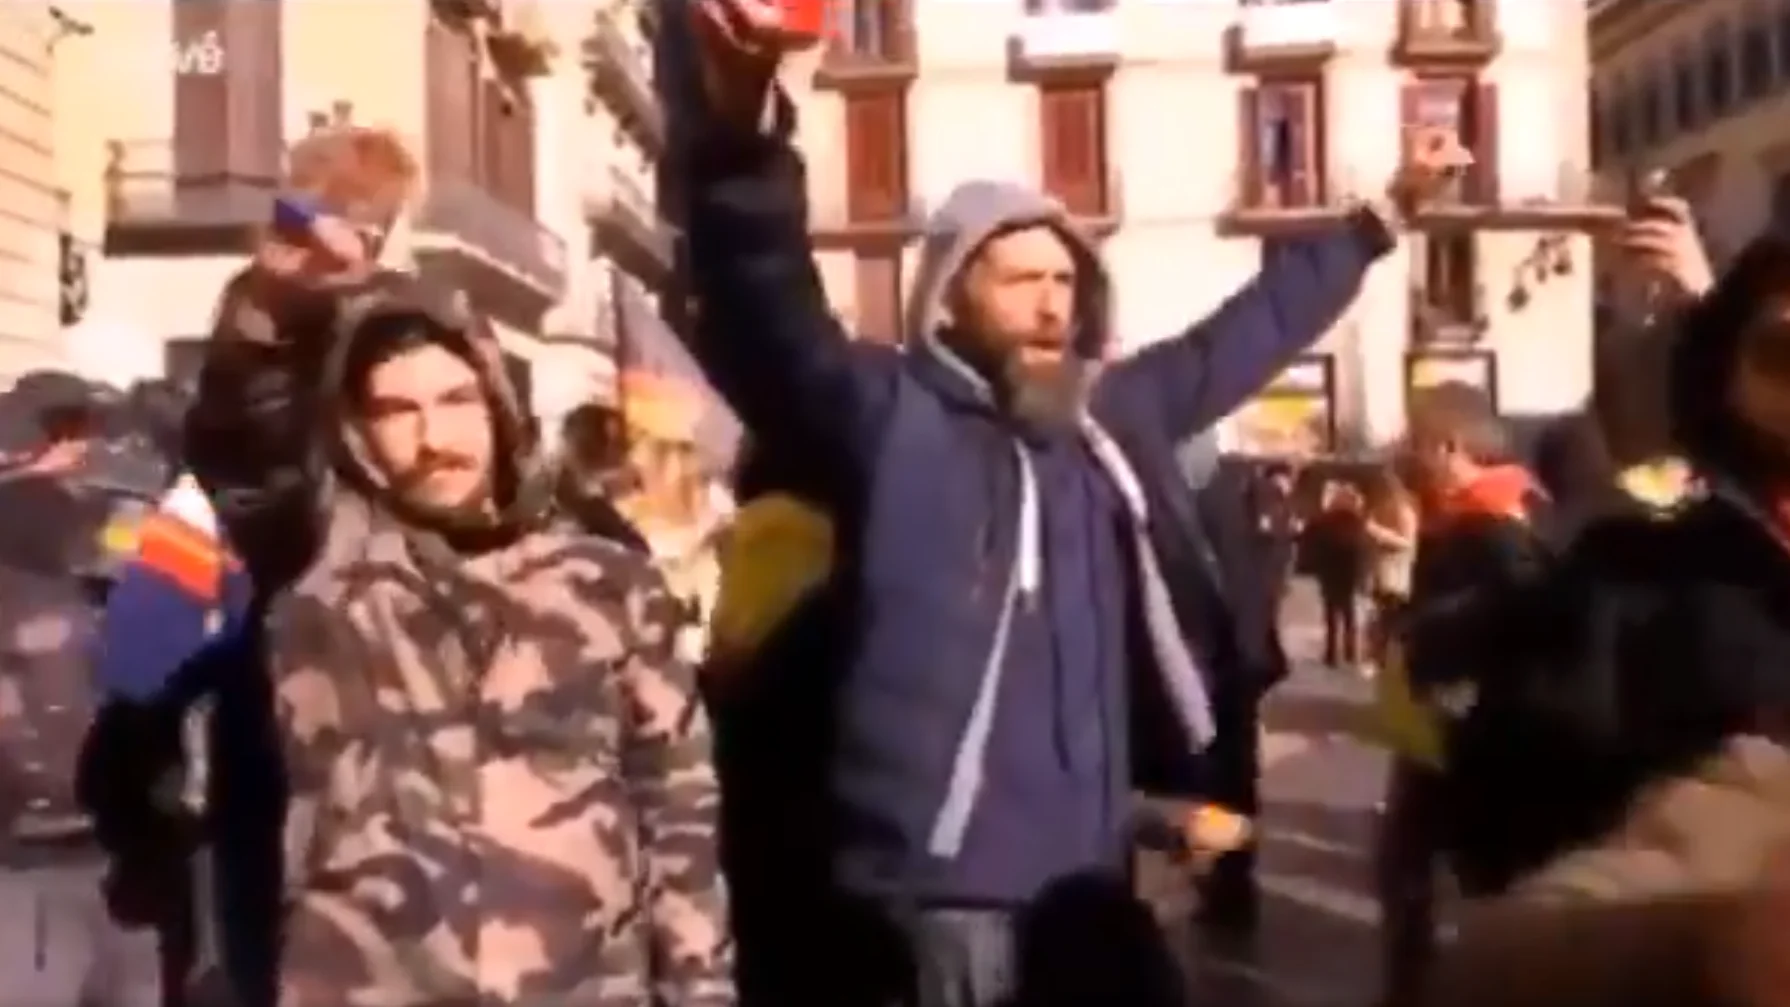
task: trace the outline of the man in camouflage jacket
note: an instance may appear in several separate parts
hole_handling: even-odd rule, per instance
[[[336,390],[322,414],[339,425],[320,557],[268,615],[278,717],[292,791],[285,841],[286,920],[280,973],[281,1007],[419,1007],[544,1004],[566,1007],[727,1007],[735,1002],[725,895],[715,850],[718,803],[708,722],[698,703],[693,672],[671,656],[678,611],[647,562],[600,538],[561,536],[543,522],[549,497],[527,455],[529,435],[490,338],[470,318],[405,278],[385,273],[345,295],[323,387]]]

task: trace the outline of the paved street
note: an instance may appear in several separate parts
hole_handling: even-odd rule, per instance
[[[1370,685],[1360,678],[1320,667],[1321,637],[1314,597],[1297,588],[1285,620],[1285,642],[1297,660],[1295,674],[1275,692],[1266,715],[1264,844],[1260,869],[1264,895],[1264,922],[1254,949],[1204,948],[1195,965],[1199,978],[1193,1004],[1232,1007],[1365,1007],[1377,996],[1377,958],[1373,936],[1378,914],[1371,893],[1369,850],[1374,803],[1380,798],[1386,758],[1346,735],[1346,724],[1368,699]],[[1155,871],[1146,871],[1145,884],[1160,915],[1177,916],[1190,909],[1183,888]]]

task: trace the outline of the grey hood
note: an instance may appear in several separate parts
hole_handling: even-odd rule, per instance
[[[991,393],[985,380],[957,355],[942,345],[938,336],[946,320],[945,299],[953,281],[983,244],[999,233],[1035,224],[1047,224],[1064,237],[1079,262],[1074,343],[1076,354],[1091,361],[1104,356],[1110,333],[1111,280],[1091,240],[1074,223],[1056,199],[1021,184],[978,179],[957,186],[926,222],[917,272],[911,289],[904,340],[910,350],[931,353],[986,396]]]

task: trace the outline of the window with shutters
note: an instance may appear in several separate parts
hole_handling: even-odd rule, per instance
[[[902,288],[901,251],[897,249],[875,252],[860,252],[855,258],[855,288],[858,319],[857,336],[862,339],[893,344],[902,340]]]
[[[1490,206],[1498,201],[1497,169],[1498,153],[1497,95],[1495,85],[1482,83],[1469,76],[1435,76],[1420,78],[1403,90],[1403,120],[1406,128],[1440,127],[1455,130],[1463,142],[1474,154],[1475,162],[1452,194],[1452,198]]]
[[[1314,79],[1269,81],[1243,91],[1240,97],[1240,147],[1244,187],[1243,202],[1246,207],[1273,210],[1322,206],[1325,201],[1323,108],[1321,81]]]
[[[829,0],[834,5],[833,34],[830,56],[858,63],[887,63],[901,61],[907,59],[905,25],[907,5],[899,0]]]
[[[1043,188],[1060,200],[1073,215],[1101,218],[1110,214],[1107,155],[1107,121],[1105,85],[1097,82],[1081,84],[1044,83],[1038,88],[1041,174]]]
[[[433,175],[476,185],[500,202],[532,216],[535,204],[534,114],[522,91],[483,71],[475,38],[447,23],[433,18],[425,30],[426,117],[426,160]]]
[[[481,91],[472,39],[439,20],[432,19],[425,30],[426,124],[426,159],[432,174],[454,179],[474,180],[482,170],[477,134],[477,116]]]
[[[171,37],[165,44],[177,51],[191,47],[194,39],[212,37],[220,49],[230,54],[217,73],[181,72],[177,64],[169,70],[174,97],[171,167],[181,187],[219,189],[247,180],[263,184],[278,176],[284,150],[280,13],[276,5],[238,5],[225,0],[183,0],[172,8]],[[210,204],[213,224],[221,206],[237,212],[236,200],[227,198]]]
[[[898,88],[850,93],[844,97],[845,112],[847,191],[847,211],[852,223],[888,222],[905,218],[909,211],[906,156],[906,94]]]
[[[1471,233],[1447,233],[1427,236],[1422,243],[1423,304],[1428,320],[1445,327],[1474,326],[1480,318],[1477,242]]]

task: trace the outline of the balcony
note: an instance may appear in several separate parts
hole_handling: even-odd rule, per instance
[[[1344,21],[1338,10],[1339,0],[1303,0],[1303,2],[1251,3],[1239,7],[1237,20],[1227,31],[1225,48],[1227,68],[1232,73],[1312,72],[1337,53],[1344,29]]]
[[[663,218],[646,189],[622,167],[612,165],[603,174],[601,183],[586,194],[586,214],[594,229],[595,253],[613,259],[627,271],[654,289],[665,289],[673,276],[677,260],[679,236],[674,226]]]
[[[1018,80],[1033,80],[1082,72],[1110,73],[1119,60],[1122,44],[1120,20],[1111,0],[1033,0],[1010,39],[1008,56],[1011,75]]]
[[[1392,50],[1392,60],[1401,66],[1465,68],[1482,66],[1495,57],[1502,45],[1497,26],[1496,0],[1399,0],[1397,34]]]
[[[523,300],[550,304],[563,298],[567,287],[568,255],[565,240],[524,211],[506,205],[482,187],[464,179],[434,177],[414,221],[417,260],[421,269],[440,264],[478,302],[512,303],[520,292]]]
[[[197,172],[178,164],[172,140],[109,141],[108,160],[103,177],[107,220],[103,241],[106,255],[173,255],[245,253],[251,249],[260,228],[268,221],[277,181],[271,176],[255,177],[227,171]]]
[[[604,12],[595,16],[592,34],[585,41],[584,60],[589,75],[592,97],[613,111],[621,125],[640,146],[655,158],[665,150],[667,129],[664,107],[655,85],[648,57],[628,35],[615,12]]]
[[[1593,231],[1619,222],[1627,214],[1622,198],[1600,193],[1593,174],[1571,163],[1560,163],[1548,178],[1500,178],[1493,163],[1476,164],[1454,189],[1418,213],[1412,223],[1425,231],[1497,230],[1514,231]]]

